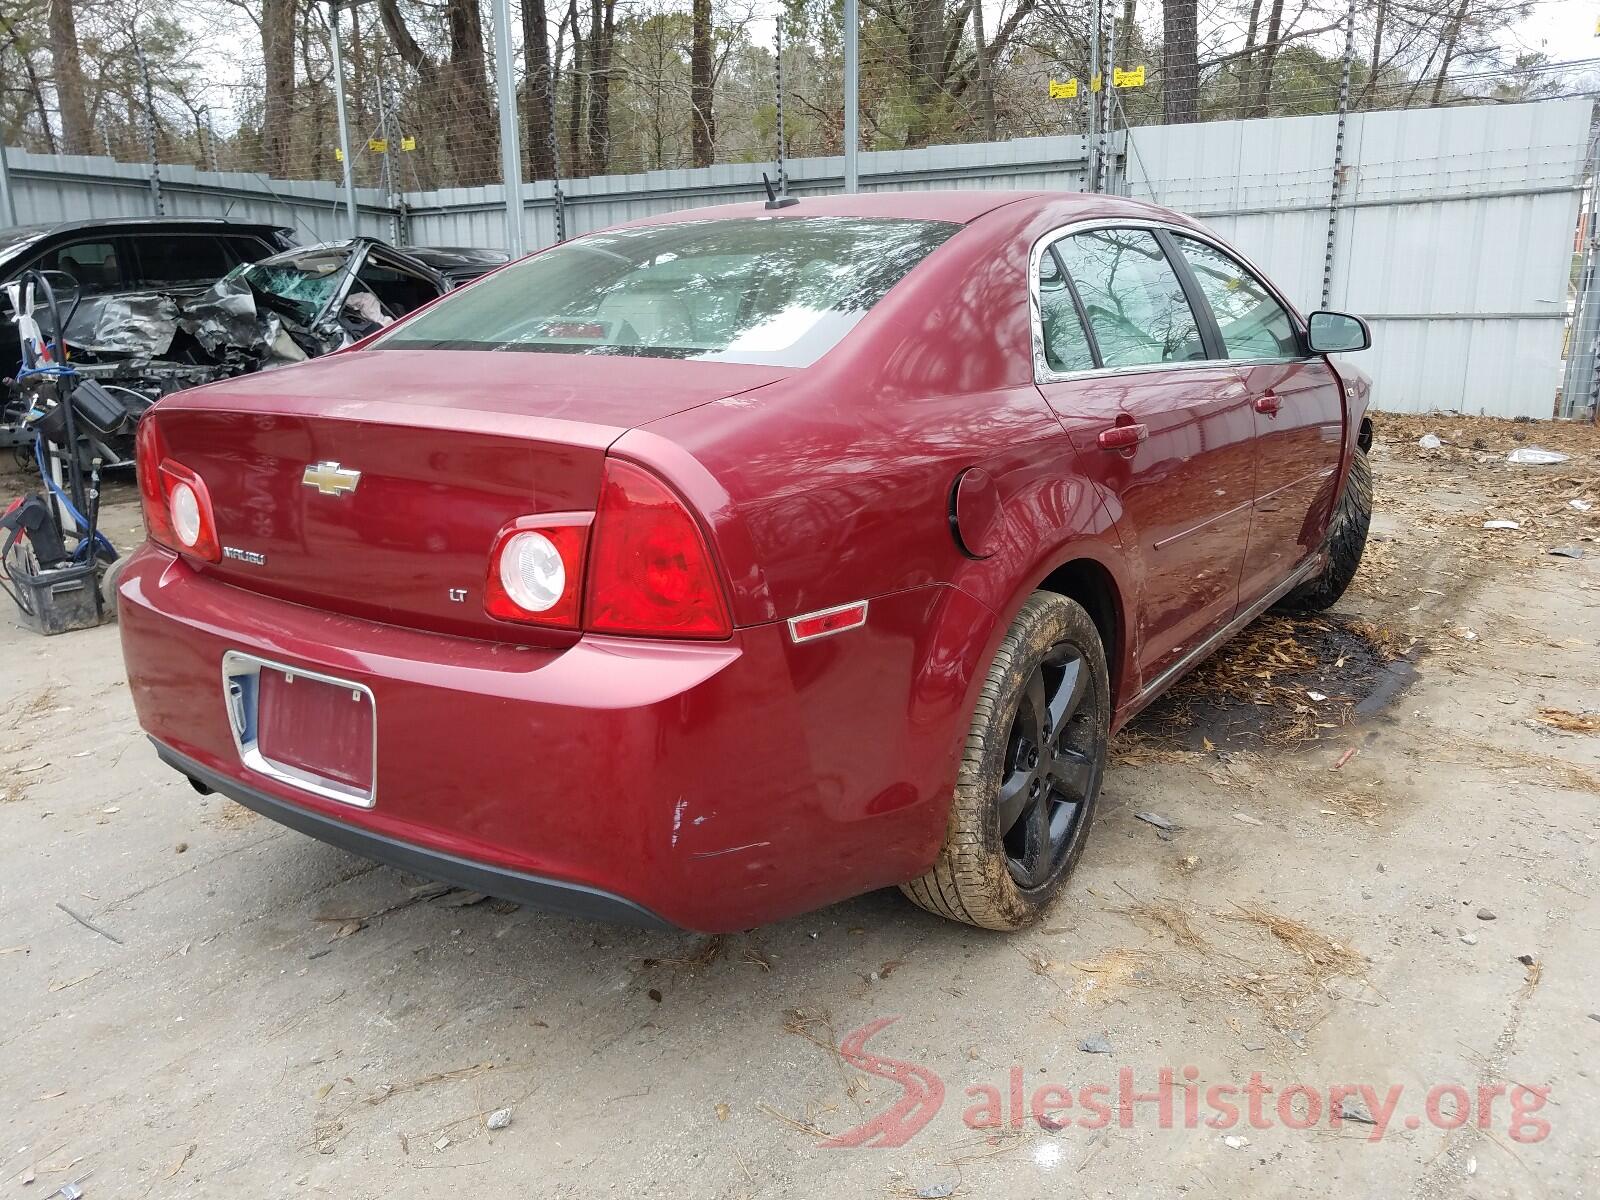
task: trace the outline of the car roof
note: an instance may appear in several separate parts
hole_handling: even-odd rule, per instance
[[[266,263],[279,263],[326,253],[349,253],[366,246],[400,260],[415,269],[438,276],[440,272],[436,265],[419,256],[412,253],[410,247],[397,247],[371,235],[358,235],[357,237],[302,245],[273,254],[258,261]]]
[[[92,218],[50,223],[43,223],[0,229],[0,241],[38,235],[115,227],[149,227],[153,228],[195,226],[252,231],[271,230],[292,231],[291,227],[268,222],[247,222],[215,217],[195,216],[118,216]]]
[[[797,203],[780,209],[768,209],[764,202],[744,202],[658,214],[626,223],[633,226],[700,220],[751,218],[836,216],[939,221],[967,224],[997,209],[1012,206],[1027,206],[1039,211],[1050,206],[1065,219],[1109,215],[1174,217],[1174,213],[1143,202],[1105,194],[1069,191],[962,189],[919,190],[866,192],[797,197]]]

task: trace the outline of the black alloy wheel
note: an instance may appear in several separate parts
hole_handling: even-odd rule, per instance
[[[995,807],[1009,871],[1019,887],[1031,891],[1048,884],[1063,862],[1098,785],[1104,759],[1104,723],[1093,710],[1089,673],[1081,653],[1067,642],[1053,647],[1030,674],[1008,738],[1004,772]]]

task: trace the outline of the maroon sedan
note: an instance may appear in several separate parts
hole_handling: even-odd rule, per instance
[[[119,582],[123,646],[139,718],[162,758],[193,781],[313,836],[413,871],[558,911],[705,931],[744,929],[892,884],[932,912],[997,929],[1035,920],[1082,853],[1114,730],[1268,606],[1319,609],[1337,600],[1358,566],[1370,513],[1368,380],[1327,354],[1366,347],[1366,325],[1340,313],[1301,315],[1244,258],[1190,218],[1102,195],[962,192],[844,196],[676,213],[578,239],[529,256],[330,358],[169,396],[140,425],[139,466],[150,536]]]

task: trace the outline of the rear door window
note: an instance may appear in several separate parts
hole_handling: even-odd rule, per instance
[[[1076,287],[1104,367],[1125,367],[1205,360],[1207,356],[1198,321],[1176,273],[1155,236],[1146,229],[1101,229],[1070,235],[1055,244],[1062,262]]]
[[[1229,360],[1256,360],[1300,357],[1300,340],[1292,319],[1263,282],[1234,258],[1206,242],[1176,234],[1172,235],[1214,314]]]
[[[132,236],[139,263],[138,275],[141,284],[148,286],[210,284],[229,272],[236,264],[218,236],[202,233],[143,233]]]
[[[251,263],[280,252],[277,246],[270,246],[259,238],[246,235],[225,235],[222,239],[235,263]]]

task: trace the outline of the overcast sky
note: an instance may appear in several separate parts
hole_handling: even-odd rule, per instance
[[[1516,29],[1517,40],[1526,48],[1544,51],[1557,61],[1594,57],[1600,50],[1600,39],[1595,38],[1596,22],[1600,17],[1600,4],[1593,0],[1540,0],[1533,16]]]

